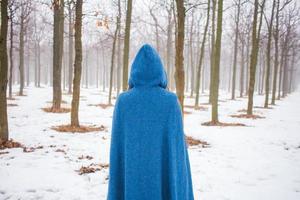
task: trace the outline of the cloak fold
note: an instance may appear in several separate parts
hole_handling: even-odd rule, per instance
[[[183,130],[182,115],[179,103],[176,95],[166,90],[167,84],[167,78],[160,58],[156,51],[149,45],[146,44],[141,48],[136,56],[131,68],[129,83],[130,90],[119,95],[117,99],[113,116],[110,156],[110,168],[109,177],[108,200],[194,200],[188,153]]]

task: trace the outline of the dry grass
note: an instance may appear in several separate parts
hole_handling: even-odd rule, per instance
[[[109,164],[100,164],[102,163],[98,164],[93,163],[88,166],[83,166],[78,170],[76,170],[79,174],[80,175],[91,173],[96,173],[94,172],[99,171],[103,169],[107,169],[109,166]]]
[[[206,141],[202,141],[197,139],[195,139],[189,136],[185,136],[186,141],[189,146],[202,146],[200,147],[205,148],[209,147],[209,145]]]
[[[7,141],[3,141],[0,137],[0,150],[2,150],[8,148],[22,148],[23,146],[21,143],[17,142],[12,139],[11,139]]]
[[[261,119],[266,117],[264,117],[259,115],[253,114],[252,115],[246,114],[238,114],[236,115],[229,115],[234,118],[239,118],[254,119]]]
[[[107,104],[101,103],[99,104],[91,104],[87,105],[90,106],[101,107],[102,109],[106,109],[106,108],[114,106],[111,104]]]
[[[48,113],[67,113],[71,111],[71,108],[65,108],[61,107],[60,109],[55,109],[52,107],[49,107],[45,108],[41,108],[42,110]]]
[[[108,129],[104,126],[103,125],[99,126],[84,126],[82,125],[78,127],[69,125],[58,125],[60,126],[55,126],[51,128],[59,132],[63,132],[80,133],[85,133],[89,132],[104,131]]]
[[[239,123],[228,123],[220,122],[216,122],[208,121],[210,122],[205,122],[201,124],[204,126],[215,126],[228,127],[233,126],[231,127],[240,126],[246,126],[245,124]]]

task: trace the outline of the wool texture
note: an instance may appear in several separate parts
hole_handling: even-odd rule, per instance
[[[137,54],[132,65],[129,80],[129,90],[120,94],[117,99],[114,110],[113,116],[110,155],[110,168],[109,175],[108,200],[194,200],[193,193],[189,159],[183,128],[182,115],[179,103],[176,95],[166,89],[167,85],[167,77],[161,60],[155,49],[146,43],[141,48]]]

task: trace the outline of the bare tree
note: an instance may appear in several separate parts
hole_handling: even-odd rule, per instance
[[[199,96],[201,73],[203,60],[204,56],[205,48],[206,38],[208,29],[210,14],[210,6],[211,0],[207,0],[207,11],[206,22],[203,35],[200,52],[198,65],[197,67],[196,84],[196,92],[195,103],[195,107],[198,107],[199,105]]]
[[[7,114],[7,98],[6,100],[7,84],[8,63],[7,48],[7,42],[8,20],[8,0],[1,0],[1,20],[0,41],[0,140],[5,141],[7,141],[9,137],[8,125]]]
[[[79,122],[78,113],[79,106],[80,90],[80,84],[82,68],[82,38],[81,40],[82,34],[82,4],[83,4],[82,0],[76,0],[76,4],[75,9],[76,9],[75,30],[75,61],[74,68],[73,89],[72,103],[71,114],[71,126],[74,127],[78,127],[80,126]]]
[[[117,16],[116,21],[116,26],[115,31],[113,37],[112,51],[111,58],[110,76],[110,77],[109,94],[108,103],[109,105],[113,104],[111,102],[112,91],[113,77],[114,66],[115,56],[116,43],[118,34],[120,27],[120,12]],[[120,0],[118,0],[118,7],[120,7]]]
[[[130,30],[131,24],[132,6],[132,0],[127,0],[127,7],[126,16],[125,33],[124,45],[123,58],[123,85],[122,87],[123,91],[127,90],[128,72],[128,62],[129,58],[130,40]]]
[[[262,23],[263,10],[264,8],[265,0],[262,0],[261,11],[258,30],[257,31],[258,13],[259,4],[258,0],[255,0],[254,5],[253,21],[252,28],[252,46],[250,64],[250,78],[248,91],[248,103],[247,114],[252,116],[253,112],[253,100],[255,81],[256,69],[259,46],[260,34]]]
[[[182,113],[184,109],[184,90],[185,82],[184,77],[185,79],[184,64],[184,58],[183,54],[184,48],[184,39],[185,35],[184,31],[185,23],[185,13],[184,0],[176,0],[177,19],[176,34],[176,46],[175,67],[175,73],[176,93],[180,102]]]
[[[212,81],[213,83],[212,90],[212,94],[211,98],[212,108],[211,123],[214,125],[218,124],[219,121],[218,116],[218,105],[219,85],[219,77],[220,65],[221,49],[222,31],[223,11],[223,0],[218,0],[218,4],[217,21],[216,40],[214,44],[213,43],[215,50],[214,48],[213,71]]]
[[[61,74],[62,66],[63,46],[64,40],[63,36],[64,30],[64,0],[54,0],[53,4],[54,14],[54,20],[53,41],[53,96],[52,107],[53,111],[58,110],[61,108],[62,93],[61,84]]]

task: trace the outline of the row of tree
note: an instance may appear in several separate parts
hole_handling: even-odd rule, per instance
[[[183,110],[184,99],[186,92],[190,92],[190,96],[195,98],[195,107],[199,107],[199,100],[201,92],[209,91],[209,101],[212,105],[212,115],[211,124],[217,125],[219,121],[218,116],[218,109],[219,87],[231,91],[231,99],[236,99],[237,88],[239,88],[239,97],[248,96],[248,115],[253,115],[253,99],[255,91],[266,96],[264,107],[275,104],[276,99],[284,97],[294,89],[296,84],[299,49],[299,10],[295,0],[236,0],[228,2],[221,0],[204,0],[200,2],[189,0],[147,1],[148,13],[139,13],[132,1],[114,0],[109,11],[91,8],[82,11],[82,2],[73,0],[52,0],[50,4],[38,1],[14,0],[1,1],[1,54],[1,103],[0,107],[1,121],[1,138],[8,139],[6,100],[6,90],[8,81],[8,97],[12,99],[12,89],[13,83],[19,83],[19,95],[23,95],[25,85],[30,83],[30,75],[34,74],[34,82],[36,87],[40,87],[42,81],[53,86],[52,112],[61,110],[62,89],[67,89],[70,94],[73,92],[71,119],[71,126],[79,126],[78,113],[80,86],[85,83],[86,88],[92,81],[98,86],[102,79],[103,90],[108,87],[109,94],[108,103],[112,103],[113,89],[117,94],[122,90],[127,90],[127,86],[129,67],[129,59],[133,48],[140,46],[140,41],[154,43],[157,50],[162,57],[166,66],[170,89],[175,90]],[[43,10],[37,9],[43,6],[54,11],[51,21]],[[87,8],[92,2],[85,2]],[[14,69],[17,62],[19,69]],[[139,39],[130,40],[132,36]],[[224,21],[224,16],[230,20]],[[97,25],[95,31],[93,22]],[[83,25],[83,35],[81,30]]]

